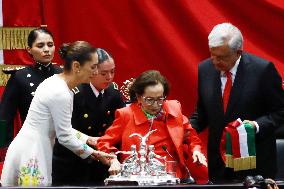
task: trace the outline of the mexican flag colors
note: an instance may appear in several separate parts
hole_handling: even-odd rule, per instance
[[[225,127],[223,134],[221,145],[221,150],[223,159],[225,163],[227,168],[232,168],[236,171],[247,170],[256,168],[256,157],[255,136],[255,132],[256,134],[255,128],[252,124],[248,123],[244,123],[239,119],[230,123]]]

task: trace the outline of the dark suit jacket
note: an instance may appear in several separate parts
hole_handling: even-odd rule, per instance
[[[104,92],[102,99],[98,100],[89,84],[82,84],[79,88],[80,92],[74,95],[74,102],[72,120],[72,127],[90,136],[99,137],[103,135],[105,131],[112,123],[114,119],[114,113],[116,109],[121,108],[125,106],[121,94],[118,90],[116,85],[111,84]],[[97,184],[98,182],[102,183],[104,179],[108,176],[108,168],[97,161],[91,163],[82,159],[63,146],[59,144],[57,140],[56,141],[53,153],[53,174],[52,172],[53,185],[90,185]]]
[[[256,157],[257,169],[248,174],[260,174],[266,177],[274,177],[277,169],[276,164],[276,148],[274,130],[283,122],[284,116],[284,93],[281,85],[282,80],[272,63],[250,54],[242,53],[242,55],[233,85],[226,113],[224,116],[223,109],[220,75],[220,72],[215,69],[209,58],[199,65],[198,72],[198,100],[196,112],[191,116],[190,121],[192,125],[197,131],[201,131],[208,126],[208,143],[207,147],[208,153],[209,175],[212,180],[220,180],[224,179],[225,169],[219,150],[220,142],[224,127],[230,122],[240,118],[243,120],[252,120],[257,122],[259,126],[259,131],[256,135]]]
[[[15,114],[19,111],[22,123],[24,122],[28,112],[29,107],[33,98],[35,90],[42,81],[51,76],[59,73],[63,70],[59,67],[51,64],[47,67],[37,64],[30,66],[28,66],[12,74],[6,86],[2,97],[0,111],[0,120],[5,120],[7,125],[7,143],[9,143],[13,140],[14,122]]]

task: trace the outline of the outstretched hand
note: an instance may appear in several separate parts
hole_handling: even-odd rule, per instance
[[[86,144],[90,146],[95,148],[95,147],[97,143],[97,139],[98,141],[99,137],[89,137],[86,142]]]
[[[108,171],[110,175],[117,175],[121,170],[121,165],[119,161],[115,158],[116,159],[113,159],[111,160],[111,164],[109,170]]]
[[[94,150],[91,156],[94,160],[98,160],[104,164],[106,165],[110,165],[111,160],[116,159],[117,157],[117,156],[113,154],[109,154],[101,151]]]
[[[207,168],[207,162],[206,158],[203,153],[202,153],[199,151],[195,150],[193,153],[192,157],[193,159],[193,163],[197,162],[197,163],[205,165]]]

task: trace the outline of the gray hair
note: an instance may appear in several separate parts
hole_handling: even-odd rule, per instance
[[[241,31],[235,26],[230,23],[223,23],[215,26],[210,33],[208,37],[208,40],[209,48],[222,46],[223,45],[227,43],[229,45],[230,49],[235,51],[244,49],[243,48],[243,37]]]

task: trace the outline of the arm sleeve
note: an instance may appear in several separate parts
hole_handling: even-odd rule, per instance
[[[195,112],[191,115],[189,119],[192,126],[198,133],[203,131],[207,126],[207,123],[204,121],[208,120],[203,116],[205,116],[202,111],[202,107],[199,106],[201,105],[197,105]]]
[[[72,129],[72,134],[75,135],[78,139],[84,143],[86,143],[89,137],[89,136],[73,128]]]
[[[122,112],[120,110],[116,110],[115,115],[115,119],[112,125],[106,130],[105,135],[99,138],[98,141],[97,145],[97,149],[108,153],[118,151],[118,149],[114,146],[117,144],[121,142],[122,135],[124,128],[123,129],[124,124],[124,120]]]
[[[72,98],[68,98],[64,95],[59,95],[55,96],[57,97],[55,98],[50,99],[49,106],[50,110],[53,120],[57,138],[58,138],[59,143],[75,153],[77,155],[84,159],[91,155],[93,151],[93,149],[86,144],[86,135],[83,134],[74,129],[72,129],[71,121],[72,109]]]
[[[272,134],[273,131],[274,133],[275,128],[281,124],[283,124],[284,118],[284,92],[282,86],[282,80],[276,69],[272,63],[270,63],[267,67],[262,78],[262,95],[264,96],[265,104],[266,108],[268,113],[265,115],[260,117],[255,120],[258,123],[259,127],[259,136],[261,137]]]
[[[191,152],[196,151],[196,150],[201,151],[201,147],[202,143],[196,132],[192,127],[188,121],[187,117],[183,116],[183,123],[185,130],[185,134],[187,134],[187,138],[185,139],[187,144],[188,144],[191,151]]]
[[[14,73],[8,81],[8,82],[5,88],[4,92],[2,96],[0,112],[0,119],[5,121],[6,122],[7,132],[7,141],[10,142],[13,140],[14,126],[14,119],[19,105],[19,95],[21,94],[20,89],[19,82],[18,84],[17,80]]]

